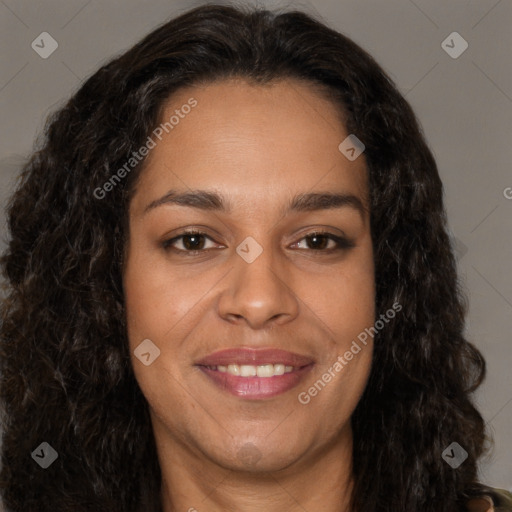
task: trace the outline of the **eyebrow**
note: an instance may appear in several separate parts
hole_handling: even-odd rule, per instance
[[[316,192],[299,194],[292,199],[285,210],[285,213],[315,211],[350,207],[359,212],[364,221],[367,211],[360,198],[352,194],[328,192]],[[143,213],[144,214],[162,205],[172,204],[182,206],[200,209],[206,211],[218,211],[227,213],[232,210],[229,204],[219,193],[203,190],[194,190],[186,192],[179,192],[172,189],[162,197],[153,201],[146,206]]]

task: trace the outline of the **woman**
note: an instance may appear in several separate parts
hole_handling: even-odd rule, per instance
[[[1,387],[5,430],[0,478],[5,504],[11,511],[103,511],[252,510],[401,511],[512,510],[509,495],[477,483],[477,462],[485,450],[484,423],[470,396],[484,378],[485,364],[480,352],[463,338],[464,309],[448,234],[438,171],[411,109],[375,61],[350,40],[298,11],[276,15],[266,11],[211,5],[195,9],[167,23],[93,75],[48,124],[46,142],[27,165],[9,208],[10,244],[2,260],[9,293],[3,305]]]

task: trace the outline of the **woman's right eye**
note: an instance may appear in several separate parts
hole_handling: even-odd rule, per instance
[[[205,247],[205,242],[208,240],[212,242],[214,241],[204,233],[195,231],[187,231],[171,239],[164,241],[162,245],[165,250],[173,250],[176,252],[180,252],[189,255],[194,255],[214,247]]]

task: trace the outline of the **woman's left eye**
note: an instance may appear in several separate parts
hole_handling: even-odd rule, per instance
[[[329,252],[351,248],[355,246],[354,242],[346,238],[337,236],[331,233],[325,232],[315,232],[307,235],[294,245],[298,245],[302,243],[303,240],[306,240],[306,247],[298,247],[302,249],[307,248],[317,251],[325,252]],[[328,247],[330,241],[330,247]]]
[[[319,252],[331,253],[332,252],[351,248],[355,246],[354,242],[346,238],[342,237],[326,232],[313,232],[308,234],[292,245],[292,247],[300,249],[308,249]],[[171,239],[164,241],[162,245],[164,249],[187,254],[192,255],[214,248],[215,242],[207,235],[201,232],[189,231],[182,234]],[[207,247],[207,241],[213,242],[213,246]]]

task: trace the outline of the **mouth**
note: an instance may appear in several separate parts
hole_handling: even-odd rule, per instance
[[[270,398],[282,394],[298,385],[306,376],[314,365],[314,360],[308,357],[293,353],[276,349],[229,349],[217,352],[199,361],[195,364],[207,377],[209,382],[221,390],[244,399],[259,399]]]

